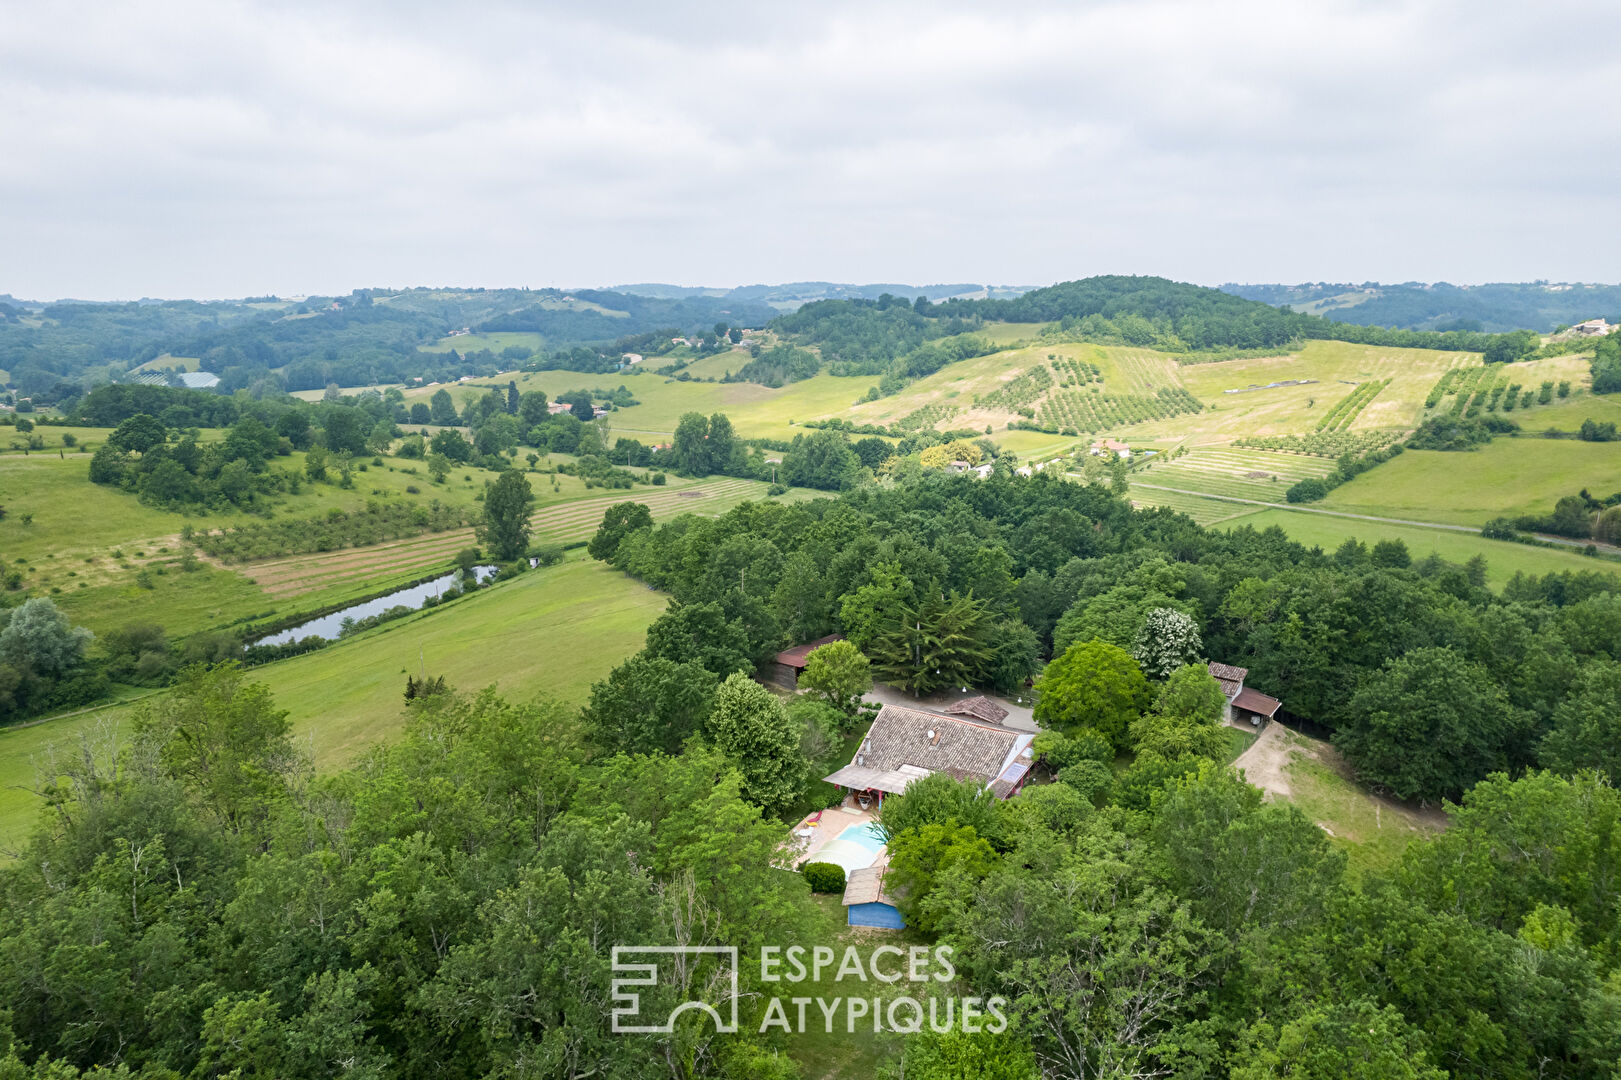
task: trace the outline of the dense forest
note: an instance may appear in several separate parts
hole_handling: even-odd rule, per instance
[[[1404,329],[1504,332],[1520,328],[1547,334],[1590,318],[1605,317],[1612,323],[1621,322],[1621,286],[1581,284],[1501,283],[1468,286],[1410,283],[1394,285],[1366,282],[1357,284],[1345,283],[1225,285],[1221,289],[1237,296],[1278,306],[1318,304],[1320,313],[1344,322]]]
[[[1604,575],[1517,579],[1499,596],[1483,588],[1481,566],[1413,559],[1398,542],[1311,552],[1274,530],[1208,532],[1168,510],[1138,511],[1101,486],[997,475],[984,481],[937,475],[901,486],[655,524],[634,502],[610,509],[589,553],[671,594],[639,653],[594,688],[587,708],[416,689],[405,736],[336,775],[314,776],[269,694],[231,666],[186,669],[169,697],[142,710],[119,759],[74,758],[45,795],[36,839],[0,876],[0,1070],[66,1079],[99,1062],[137,1076],[411,1076],[796,1077],[775,1033],[717,1037],[707,1022],[682,1023],[669,1035],[610,1034],[610,946],[621,943],[817,944],[808,878],[772,869],[790,820],[836,794],[815,777],[858,715],[851,696],[874,676],[927,693],[934,674],[990,686],[1037,678],[1044,782],[1004,803],[942,772],[886,803],[881,818],[901,903],[918,931],[953,947],[964,990],[1007,997],[1013,1025],[1003,1037],[918,1033],[904,1043],[906,1078],[1158,1075],[1258,1078],[1611,1077],[1621,1056],[1616,867],[1621,604]],[[1458,798],[1449,827],[1386,868],[1353,872],[1325,833],[1289,803],[1269,803],[1225,766],[1220,693],[1199,659],[1248,665],[1251,683],[1328,728],[1365,783],[1421,799]],[[837,628],[849,639],[789,706],[744,675],[774,649]],[[714,990],[679,978],[647,991],[663,1004]]]

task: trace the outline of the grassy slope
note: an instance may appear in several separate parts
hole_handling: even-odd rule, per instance
[[[1219,528],[1251,526],[1257,529],[1279,526],[1296,542],[1332,551],[1352,537],[1370,546],[1380,539],[1400,539],[1416,561],[1434,553],[1451,562],[1462,563],[1478,554],[1488,560],[1487,584],[1499,589],[1516,571],[1539,575],[1562,570],[1621,572],[1615,563],[1590,559],[1573,550],[1550,549],[1481,538],[1473,534],[1414,526],[1393,525],[1286,510],[1262,510],[1221,520]]]
[[[24,571],[29,590],[54,597],[74,621],[99,633],[137,621],[159,623],[175,636],[335,605],[409,579],[448,562],[457,550],[475,543],[470,529],[428,534],[394,544],[238,564],[183,575],[174,566],[183,549],[178,533],[184,525],[217,530],[263,520],[243,513],[178,514],[145,506],[130,494],[88,482],[88,455],[0,454],[0,490],[9,513],[0,523],[0,559]],[[673,477],[668,485],[609,494],[566,475],[530,474],[537,505],[536,539],[568,542],[590,536],[607,505],[626,499],[647,500],[661,519],[683,512],[720,513],[746,498],[763,498],[766,484],[717,478],[697,483]],[[271,520],[308,517],[383,501],[441,501],[476,512],[478,495],[493,474],[471,466],[455,470],[443,485],[430,484],[417,461],[388,457],[384,466],[354,473],[355,487],[346,491],[332,484],[308,485],[301,494],[281,497]],[[307,581],[297,589],[267,588],[287,576],[286,562],[310,568]],[[276,460],[277,469],[302,469],[303,454]],[[138,586],[136,574],[148,569],[151,589]],[[106,436],[104,429],[81,429],[98,441]],[[704,495],[689,499],[677,493],[699,489]],[[812,492],[796,491],[785,498],[811,498]],[[33,513],[33,524],[22,524],[23,513]]]
[[[663,609],[667,597],[593,561],[577,558],[552,569],[535,572],[404,620],[390,623],[325,650],[253,670],[252,677],[267,684],[322,768],[335,768],[400,727],[404,674],[417,671],[420,655],[429,674],[442,674],[458,689],[471,691],[493,683],[509,696],[525,698],[543,691],[574,703],[584,702],[590,685],[642,645],[645,628]],[[95,738],[102,728],[115,724],[127,731],[130,706],[114,705],[89,713],[47,721],[32,727],[0,730],[0,848],[13,848],[32,823],[37,799],[18,787],[32,784],[36,763],[50,751],[73,753],[81,736]]]
[[[1585,420],[1591,419],[1600,423],[1613,422],[1621,426],[1621,394],[1597,396],[1586,393],[1578,393],[1567,399],[1555,399],[1554,403],[1511,414],[1526,430],[1538,432],[1549,429],[1572,432],[1578,431]]]
[[[1208,406],[1198,417],[1178,417],[1137,427],[1144,434],[1189,434],[1192,442],[1225,442],[1246,436],[1308,433],[1333,406],[1356,389],[1352,384],[1390,377],[1392,383],[1356,418],[1351,430],[1416,426],[1427,394],[1444,369],[1479,361],[1473,354],[1382,348],[1327,341],[1312,341],[1295,354],[1271,358],[1245,359],[1187,366],[1181,374],[1185,386]],[[1316,383],[1228,394],[1224,391],[1279,381],[1311,379]]]
[[[178,534],[184,525],[217,530],[263,520],[243,513],[178,514],[145,506],[128,493],[88,482],[88,455],[9,455],[0,456],[0,485],[9,514],[0,523],[0,549],[7,563],[25,571],[25,585],[36,593],[53,595],[73,619],[99,632],[137,618],[162,624],[178,635],[282,608],[235,568],[182,576],[170,566],[183,549]],[[331,484],[309,485],[298,495],[283,496],[273,511],[273,520],[314,516],[332,510],[356,510],[375,500],[425,501],[435,499],[471,510],[490,473],[474,468],[455,472],[445,485],[431,485],[423,475],[403,472],[421,464],[387,457],[384,466],[354,473],[355,486],[347,491]],[[559,490],[536,482],[537,501],[543,504],[581,497],[587,491],[579,480],[559,476]],[[340,600],[365,583],[348,583],[340,595],[306,599],[290,611]],[[134,578],[142,569],[165,570],[151,590],[138,588]],[[277,460],[275,468],[302,470],[303,454]],[[34,513],[31,525],[21,523],[24,512]],[[379,582],[399,575],[384,571]],[[417,496],[406,492],[407,485],[419,488]]]
[[[1349,768],[1328,743],[1290,731],[1289,740],[1299,749],[1286,768],[1291,802],[1328,832],[1334,845],[1346,853],[1348,868],[1353,876],[1388,870],[1397,864],[1410,843],[1441,827],[1444,820],[1434,811],[1425,812],[1372,796],[1349,777]]]
[[[1410,451],[1332,491],[1321,507],[1349,512],[1478,526],[1495,516],[1545,513],[1551,511],[1559,498],[1585,488],[1602,496],[1621,490],[1621,448],[1614,444],[1528,438],[1500,438],[1473,452]]]
[[[504,384],[516,380],[520,391],[540,390],[553,399],[569,391],[626,386],[641,404],[610,414],[614,433],[647,441],[662,441],[671,435],[684,412],[727,412],[740,436],[788,439],[804,430],[791,425],[791,421],[841,416],[877,382],[876,377],[841,378],[825,375],[774,389],[750,383],[729,384],[675,380],[647,373],[586,374],[562,370],[522,374],[504,374],[478,383]],[[463,385],[450,387],[458,403],[485,392],[483,386]],[[442,387],[436,385],[407,392],[407,401],[426,399]]]
[[[905,950],[915,945],[933,945],[927,936],[913,930],[892,931],[848,926],[841,897],[835,893],[812,897],[819,911],[818,923],[806,929],[808,941],[833,947],[835,960],[816,981],[782,982],[766,992],[781,997],[791,1024],[797,1022],[797,1007],[790,1002],[793,997],[809,997],[830,1004],[836,999],[880,997],[885,1004],[901,995],[923,1000],[930,994],[959,992],[936,983],[916,984],[905,978],[893,985],[859,980],[852,975],[840,981],[837,977],[838,962],[852,945],[865,963],[873,949],[886,944]],[[807,1080],[868,1080],[884,1062],[892,1062],[900,1052],[902,1037],[890,1032],[874,1033],[870,1014],[848,1030],[847,1005],[840,999],[829,1033],[826,1020],[815,1002],[806,1007],[806,1031],[785,1038],[787,1053],[802,1066]],[[886,958],[880,963],[887,971],[893,967]],[[898,1012],[897,1017],[911,1015],[907,1012]]]

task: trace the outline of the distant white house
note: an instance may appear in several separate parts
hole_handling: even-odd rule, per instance
[[[644,358],[642,354],[630,353],[624,353],[622,356],[622,363],[626,365],[634,365],[643,362]]]
[[[1095,456],[1099,456],[1109,453],[1114,453],[1124,460],[1129,460],[1133,453],[1127,444],[1111,439],[1101,439],[1094,442],[1090,448],[1090,453]]]
[[[1609,324],[1601,317],[1582,322],[1572,327],[1571,331],[1574,335],[1583,337],[1606,336],[1617,328]]]
[[[455,329],[450,331],[448,336],[453,337],[471,335],[471,330],[467,327]]]

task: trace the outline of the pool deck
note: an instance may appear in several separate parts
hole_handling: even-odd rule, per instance
[[[840,805],[823,810],[819,823],[811,825],[803,821],[794,827],[796,835],[809,826],[812,835],[804,839],[805,845],[794,859],[792,865],[797,867],[806,862],[815,861],[815,854],[837,837],[850,826],[870,823],[877,821],[876,802],[870,810],[861,810],[852,796],[848,796]],[[887,861],[887,848],[883,848],[877,856],[876,862]]]

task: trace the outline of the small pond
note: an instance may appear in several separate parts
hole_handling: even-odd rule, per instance
[[[251,642],[256,645],[281,645],[313,636],[336,641],[340,636],[345,619],[361,620],[400,606],[419,609],[431,598],[438,598],[453,586],[459,586],[463,573],[457,570],[418,584],[406,587],[372,599],[358,603]],[[496,566],[476,566],[471,570],[481,584],[497,571]]]

